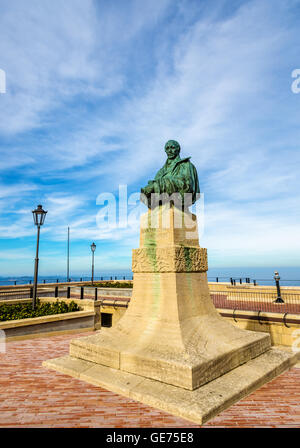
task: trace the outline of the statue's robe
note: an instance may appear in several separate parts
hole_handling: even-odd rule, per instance
[[[184,204],[185,193],[191,193],[187,205],[190,205],[198,199],[200,191],[197,171],[195,167],[190,161],[190,157],[182,159],[178,156],[172,160],[168,159],[165,164],[157,173],[153,182],[151,182],[155,193],[160,194],[166,193],[171,196],[174,193],[179,193]],[[150,196],[148,199],[148,207],[150,204]]]

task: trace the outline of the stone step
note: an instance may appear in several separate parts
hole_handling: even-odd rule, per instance
[[[44,367],[63,373],[119,394],[194,422],[198,424],[203,424],[227,408],[285,371],[297,362],[297,354],[290,353],[276,348],[271,348],[270,350],[212,381],[194,390],[188,390],[101,365],[68,356],[53,359],[42,362]]]

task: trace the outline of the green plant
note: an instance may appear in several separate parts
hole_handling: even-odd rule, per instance
[[[133,283],[128,281],[101,281],[99,282],[94,282],[93,286],[95,287],[110,288],[131,288],[133,287]],[[91,283],[87,283],[82,286],[91,286]]]
[[[56,302],[47,302],[41,303],[38,298],[36,307],[33,311],[31,303],[21,303],[12,305],[10,304],[4,304],[0,305],[0,321],[3,321],[21,319],[30,318],[48,315],[65,313],[79,311],[80,309],[78,305],[73,301],[69,303],[62,301],[57,300]]]

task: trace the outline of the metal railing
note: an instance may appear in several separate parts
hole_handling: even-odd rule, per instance
[[[255,286],[260,285],[264,285],[269,286],[274,285],[274,278],[261,278],[255,279],[248,277],[209,276],[207,281],[219,283],[229,283],[233,286],[244,285],[246,284]],[[80,282],[89,282],[92,280],[90,276],[84,274],[79,276],[73,276],[69,278],[61,276],[53,277],[55,276],[43,277],[39,277],[38,282],[41,285],[57,283]],[[127,273],[125,274],[120,273],[118,274],[103,274],[99,276],[94,276],[94,282],[101,281],[125,281],[133,279],[132,274]],[[8,286],[29,285],[33,285],[33,279],[29,277],[22,277],[18,278],[12,278],[6,279],[0,278],[0,286]],[[281,278],[281,286],[296,286],[300,287],[300,279],[287,279]]]
[[[281,295],[283,302],[277,302],[277,295],[276,291],[272,292],[242,291],[231,290],[233,291],[224,290],[214,291],[210,290],[212,300],[216,308],[235,310],[277,313],[283,313],[300,314],[300,294],[294,294],[282,292]]]
[[[281,313],[300,314],[300,294],[281,291],[281,296],[282,302],[278,302],[278,294],[274,288],[274,292],[244,291],[240,291],[237,289],[227,290],[210,290],[211,298],[216,308],[222,309],[260,312]],[[108,300],[113,303],[125,301],[130,302],[130,294],[133,290],[128,288],[129,294],[124,289],[124,293],[119,290],[114,291],[110,287],[108,294],[104,293],[106,288],[87,286],[75,286],[58,285],[46,288],[40,287],[38,290],[38,297],[61,297],[82,299],[88,299],[97,301]],[[0,300],[19,299],[23,299],[32,298],[33,290],[33,286],[25,287],[20,291],[4,291],[0,292]]]
[[[274,285],[274,278],[258,278],[254,279],[249,277],[226,277],[216,276],[218,277],[207,276],[209,282],[224,283],[229,283],[233,286],[245,285],[246,284],[256,286],[260,285],[263,286],[270,286]],[[300,279],[289,279],[281,278],[281,286],[291,286],[300,287]]]
[[[130,295],[126,294],[122,297],[119,291],[110,291],[109,298],[105,293],[105,288],[87,286],[89,287],[79,286],[60,286],[58,285],[54,287],[44,288],[39,288],[37,292],[37,297],[45,297],[70,298],[83,300],[86,299],[97,301],[106,306],[118,306],[127,307],[130,300]],[[0,292],[0,300],[14,300],[31,299],[33,296],[33,286],[25,288],[21,291],[6,291]],[[130,293],[133,289],[129,289]]]
[[[91,282],[92,278],[89,276],[75,276],[68,279],[65,277],[54,277],[38,278],[38,284],[41,285],[46,284],[76,282]],[[112,281],[116,280],[121,281],[125,281],[132,280],[133,276],[128,274],[124,275],[119,273],[118,275],[110,275],[94,276],[93,282],[102,281]],[[8,286],[29,285],[33,285],[33,279],[28,278],[24,278],[16,279],[0,280],[0,286]]]

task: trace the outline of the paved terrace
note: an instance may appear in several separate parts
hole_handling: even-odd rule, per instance
[[[81,337],[91,333],[80,333],[73,335],[63,335],[8,342],[6,346],[6,353],[0,353],[0,427],[63,427],[67,428],[84,427],[154,427],[198,427],[192,423],[97,387],[88,384],[68,376],[45,369],[41,365],[43,360],[68,354],[70,340],[75,337]],[[204,427],[300,427],[300,368],[299,364],[275,379],[208,422]]]

